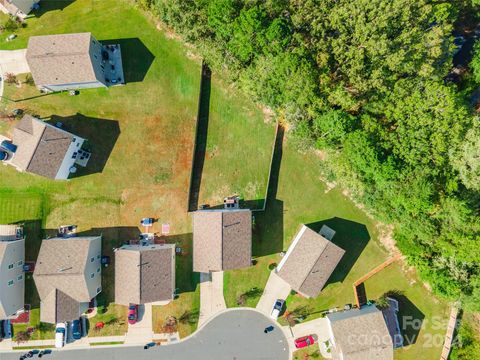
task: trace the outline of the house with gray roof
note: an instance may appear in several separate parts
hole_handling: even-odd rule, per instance
[[[88,309],[90,301],[101,292],[101,236],[92,236],[88,237],[56,238],[42,240],[41,246],[33,276],[40,298],[40,321],[54,324],[60,322],[70,321],[77,318]]]
[[[115,303],[124,305],[135,304],[141,304],[173,300],[175,289],[175,245],[171,244],[149,244],[147,245],[124,245],[115,251]]]
[[[67,34],[36,36],[30,37],[27,50],[26,57],[27,62],[30,68],[33,79],[37,87],[41,90],[52,92],[59,91],[103,87],[107,87],[106,68],[110,69],[110,64],[106,62],[104,49],[101,43],[94,38],[91,33],[76,33],[74,34]]]
[[[328,321],[332,359],[337,360],[393,360],[393,355],[394,343],[383,312],[374,305],[369,305],[359,308],[325,315]]]
[[[193,213],[193,270],[196,272],[210,272],[237,269],[251,266],[252,248],[252,214],[250,210],[246,209],[223,209],[219,210],[200,210]]]
[[[319,234],[303,224],[285,255],[280,262],[276,269],[277,274],[292,287],[292,289],[307,297],[317,297],[333,272],[343,256],[345,251],[320,234],[334,234],[334,231],[324,226]]]
[[[15,127],[13,130],[12,142],[17,148],[10,162],[18,170],[32,173],[52,179],[59,180],[63,180],[68,178],[71,172],[76,171],[75,165],[85,139],[74,135],[64,130],[49,124],[30,115],[25,115]]]
[[[23,19],[31,12],[40,1],[41,0],[0,0],[0,11]]]
[[[0,320],[11,318],[15,318],[18,312],[24,309],[24,299],[25,283],[24,279],[23,268],[25,257],[25,241],[21,227],[16,225],[0,225]]]

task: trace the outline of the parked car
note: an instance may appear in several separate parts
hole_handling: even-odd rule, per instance
[[[70,328],[73,340],[77,340],[81,339],[82,335],[82,328],[81,330],[82,325],[80,319],[76,319],[71,322]]]
[[[3,140],[0,145],[2,148],[13,153],[15,153],[17,149],[17,146],[10,141],[8,140]]]
[[[3,338],[8,339],[12,337],[12,328],[11,321],[7,319],[8,320],[3,320],[2,328],[3,334]]]
[[[294,341],[296,348],[304,348],[309,346],[315,343],[315,339],[310,335],[307,336],[299,338]]]
[[[282,311],[285,301],[286,300],[281,299],[277,299],[274,304],[270,315],[272,319],[277,320],[279,316]]]
[[[128,323],[132,325],[136,323],[138,318],[138,306],[139,305],[131,304],[128,309]]]
[[[67,336],[67,328],[65,323],[57,323],[55,331],[55,347],[57,348],[61,348],[65,345]]]
[[[10,158],[9,157],[8,153],[4,151],[0,151],[0,161],[6,161]]]

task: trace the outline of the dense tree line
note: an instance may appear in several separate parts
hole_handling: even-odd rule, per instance
[[[395,236],[399,247],[437,294],[453,300],[460,300],[466,309],[480,311],[480,223],[479,219],[480,181],[480,121],[470,100],[474,89],[480,82],[480,45],[476,45],[476,51],[466,78],[467,85],[450,84],[444,80],[452,66],[454,45],[452,31],[463,16],[477,12],[478,0],[451,1],[431,0],[137,0],[198,49],[213,69],[224,73],[255,100],[271,107],[289,123],[294,141],[300,147],[321,149],[328,154],[328,176],[347,188],[381,219],[396,225]]]

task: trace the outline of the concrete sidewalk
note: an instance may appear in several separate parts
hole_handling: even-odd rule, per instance
[[[139,305],[138,308],[138,319],[136,323],[132,325],[128,324],[128,331],[125,337],[125,344],[145,344],[152,341],[153,335],[152,305],[150,302],[149,304]]]
[[[277,299],[281,299],[285,300],[288,296],[291,290],[290,284],[288,284],[275,273],[275,270],[273,270],[270,275],[266,285],[263,293],[256,307],[259,310],[266,315],[270,316],[274,303]]]
[[[200,310],[198,326],[200,326],[213,316],[219,312],[226,309],[226,306],[223,293],[223,272],[215,272],[211,273],[200,273]]]

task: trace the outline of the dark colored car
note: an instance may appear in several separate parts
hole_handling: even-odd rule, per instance
[[[7,140],[3,140],[0,145],[3,149],[7,150],[13,153],[15,153],[18,147],[11,142]]]
[[[315,343],[315,339],[310,335],[308,336],[302,337],[297,339],[294,341],[295,343],[296,348],[304,348],[309,346]]]
[[[72,336],[72,337],[74,340],[78,340],[82,338],[81,321],[78,319],[71,321],[71,323],[70,328]]]
[[[8,160],[9,157],[7,152],[3,151],[0,150],[0,161],[4,161]]]
[[[12,337],[12,328],[10,320],[3,320],[2,328],[3,332],[3,338],[7,339]]]
[[[133,304],[129,306],[128,311],[128,323],[132,325],[136,323],[137,322],[138,314],[138,305],[135,305]]]

